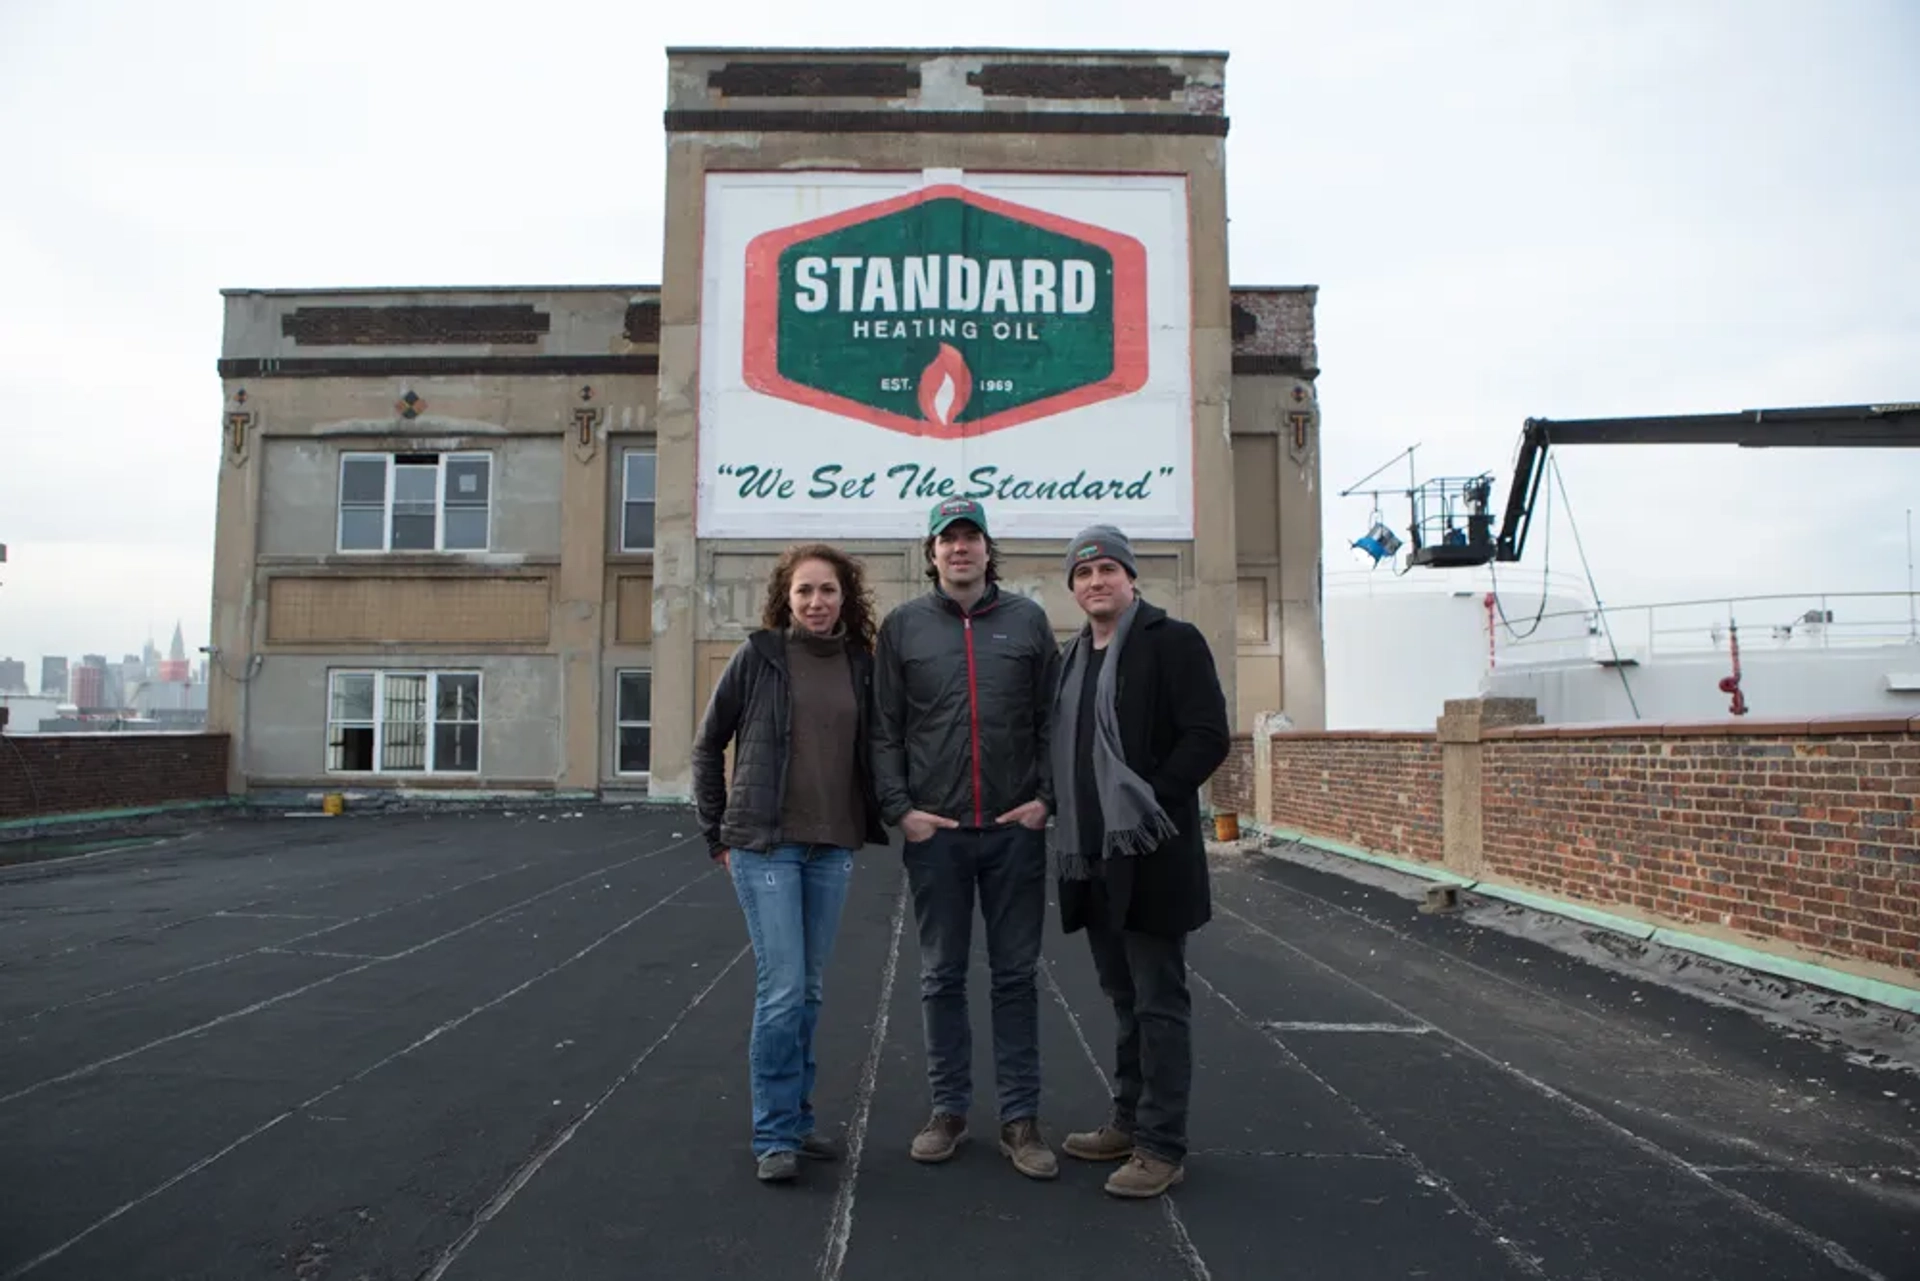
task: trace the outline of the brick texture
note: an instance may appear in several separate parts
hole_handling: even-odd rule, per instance
[[[1314,321],[1316,290],[1301,288],[1272,289],[1240,288],[1232,291],[1231,313],[1233,352],[1236,357],[1291,357],[1308,366],[1317,366],[1317,351]]]
[[[1160,65],[1110,65],[1092,64],[1003,63],[989,65],[968,74],[968,83],[980,89],[985,96],[1053,100],[1170,99],[1186,87],[1186,76]]]
[[[1255,799],[1252,736],[1247,734],[1233,735],[1228,757],[1217,770],[1210,781],[1210,798],[1216,812],[1244,815],[1253,815]]]
[[[546,645],[553,612],[551,584],[545,577],[521,577],[490,569],[485,575],[394,575],[344,576],[275,575],[267,581],[267,638],[274,643],[466,643]]]
[[[627,308],[624,317],[623,334],[627,341],[639,345],[657,345],[660,340],[660,303],[656,300],[647,300],[630,304]]]
[[[1761,947],[1783,944],[1920,975],[1920,717],[1813,721],[1490,728],[1482,744],[1480,804],[1485,876],[1551,895],[1650,919],[1735,930]],[[1319,837],[1426,863],[1442,861],[1442,751],[1431,734],[1291,733],[1273,738],[1274,814],[1254,813],[1252,740],[1238,737],[1213,786],[1216,806]]]
[[[920,68],[900,63],[873,62],[767,63],[729,63],[709,74],[708,87],[727,97],[870,97],[892,99],[917,95],[921,86]]]
[[[1375,733],[1333,734],[1294,732],[1276,735],[1273,740],[1274,824],[1359,847],[1421,862],[1438,862],[1442,859],[1441,752],[1433,733]]]
[[[471,305],[433,304],[380,306],[302,306],[281,317],[282,332],[300,345],[366,346],[447,344],[496,344],[523,345],[536,343],[550,331],[550,316],[527,304]]]
[[[1162,111],[905,110],[736,110],[668,109],[662,118],[667,133],[846,133],[1019,135],[1058,134],[1113,136],[1158,136],[1227,137],[1230,121],[1217,112],[1217,103],[1212,114]]]
[[[214,734],[124,733],[120,734],[0,736],[0,821],[56,814],[151,806],[170,802],[223,799],[227,794],[228,736]]]
[[[1483,747],[1483,830],[1488,872],[1567,898],[1630,908],[1686,922],[1706,923],[1835,954],[1920,973],[1920,733],[1687,735],[1656,727],[1649,733],[1576,736],[1567,730],[1496,733]]]
[[[581,354],[511,356],[489,355],[440,356],[413,355],[392,357],[364,356],[233,358],[217,361],[218,376],[226,379],[353,378],[400,377],[412,379],[433,376],[563,376],[624,374],[657,375],[660,357],[654,353],[606,355]]]

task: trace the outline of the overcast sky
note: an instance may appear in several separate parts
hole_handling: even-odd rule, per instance
[[[1279,3],[981,0],[955,5],[862,2],[653,4],[134,3],[5,0],[0,23],[0,403],[0,656],[130,652],[184,620],[189,647],[205,643],[221,394],[216,374],[223,287],[657,282],[661,249],[665,47],[680,44],[1104,47],[1226,50],[1232,274],[1236,282],[1318,284],[1329,568],[1367,521],[1366,502],[1330,496],[1416,441],[1422,474],[1495,471],[1503,487],[1523,419],[1920,399],[1920,7],[1904,0],[1535,3]],[[1920,504],[1920,454],[1637,447],[1562,452],[1565,479],[1601,594],[1611,602],[1764,591],[1905,589],[1904,508]],[[1563,526],[1553,542],[1553,571],[1581,572]]]

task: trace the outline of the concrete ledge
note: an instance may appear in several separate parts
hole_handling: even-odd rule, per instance
[[[317,809],[324,795],[338,793],[345,798],[347,813],[368,813],[415,809],[485,808],[512,805],[534,808],[600,803],[598,790],[560,790],[552,788],[517,788],[510,786],[490,788],[402,788],[380,787],[356,788],[337,785],[285,785],[257,788],[247,793],[244,803],[251,810]]]
[[[1592,925],[1638,940],[1705,956],[1746,969],[1837,992],[1849,997],[1920,1015],[1920,986],[1905,986],[1766,951],[1748,946],[1666,927],[1506,885],[1472,880],[1435,865],[1423,864],[1365,850],[1290,829],[1243,821],[1243,827],[1259,834],[1467,890],[1475,894]]]
[[[0,840],[29,835],[49,827],[62,828],[88,824],[111,823],[171,814],[213,809],[231,808],[238,804],[237,798],[173,802],[150,806],[46,814],[0,821]]]
[[[482,778],[447,774],[427,777],[392,774],[359,774],[330,776],[256,776],[248,780],[248,795],[310,793],[316,796],[331,793],[341,793],[351,797],[385,795],[506,795],[567,794],[556,788],[551,779]]]
[[[1337,731],[1299,730],[1283,730],[1272,735],[1272,740],[1278,742],[1290,740],[1305,741],[1407,741],[1430,742],[1436,741],[1436,731],[1368,730]]]
[[[1715,737],[1821,737],[1920,734],[1920,716],[1890,715],[1695,721],[1606,721],[1546,725],[1540,724],[1487,726],[1478,732],[1484,740]],[[1346,741],[1433,740],[1436,731],[1364,730],[1329,731],[1285,730],[1272,734],[1272,740]],[[1233,740],[1250,739],[1250,733],[1233,734]]]
[[[1306,845],[1331,853],[1462,888],[1472,888],[1477,883],[1440,865],[1419,863],[1390,856],[1291,829],[1273,827],[1253,822],[1243,822],[1244,827],[1278,839]]]
[[[1590,924],[1643,941],[1650,940],[1658,930],[1652,925],[1584,905],[1537,894],[1511,886],[1476,881],[1469,887],[1473,893]]]
[[[671,796],[655,796],[644,790],[604,787],[598,794],[598,803],[604,806],[642,806],[661,809],[678,809],[692,812],[694,808],[693,802],[687,798]]]
[[[1920,717],[1893,714],[1740,720],[1680,721],[1614,721],[1547,725],[1510,726],[1486,729],[1483,736],[1488,739],[1542,739],[1724,737],[1753,738],[1831,737],[1855,735],[1902,735],[1920,732]],[[1364,737],[1358,734],[1333,737]]]

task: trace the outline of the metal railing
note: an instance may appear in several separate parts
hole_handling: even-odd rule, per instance
[[[1728,651],[1730,624],[1737,626],[1742,654],[1920,643],[1920,592],[1816,592],[1735,596],[1546,612],[1539,616],[1537,630],[1533,613],[1517,609],[1511,593],[1505,593],[1506,625],[1496,621],[1498,650],[1520,662],[1546,660],[1549,649],[1571,658],[1582,639],[1588,656],[1607,661],[1616,649],[1621,658],[1637,659]]]

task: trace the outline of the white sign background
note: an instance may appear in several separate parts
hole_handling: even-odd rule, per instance
[[[699,537],[757,539],[923,537],[929,509],[944,496],[981,497],[996,537],[1069,538],[1091,522],[1113,522],[1135,538],[1191,539],[1194,503],[1188,230],[1185,179],[1179,175],[1076,175],[933,172],[920,173],[713,173],[706,176],[700,351],[697,528]],[[936,184],[953,183],[1015,203],[1130,235],[1146,248],[1149,368],[1145,386],[1132,393],[963,440],[921,438],[754,391],[743,380],[746,250],[755,236]],[[997,466],[997,478],[1065,482],[1084,472],[1086,481],[1148,482],[1148,498],[1001,499],[968,480],[975,468]],[[810,496],[817,468],[836,463],[841,481],[875,475],[871,497]],[[742,493],[745,466],[791,481],[790,498]]]

